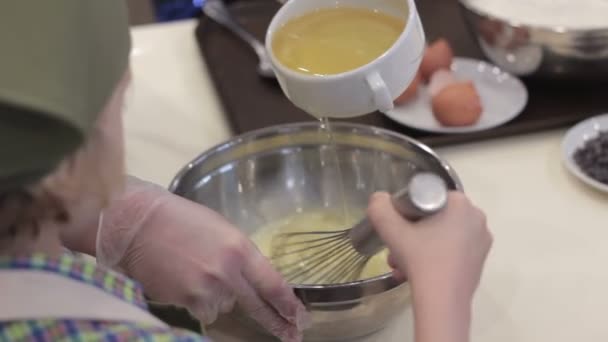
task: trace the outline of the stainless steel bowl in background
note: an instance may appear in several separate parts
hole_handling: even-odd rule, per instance
[[[405,186],[410,175],[416,171],[432,171],[440,175],[447,183],[450,189],[462,189],[458,178],[452,169],[429,148],[407,137],[385,130],[368,126],[333,122],[332,127],[335,150],[329,147],[327,134],[315,121],[271,127],[239,136],[202,154],[180,171],[170,186],[170,190],[179,195],[218,211],[247,234],[252,234],[258,229],[295,213],[334,207],[341,208],[341,195],[335,167],[329,167],[338,158],[346,198],[350,207],[358,209],[362,217],[370,195],[379,189],[393,192]],[[398,313],[405,308],[409,299],[408,284],[398,283],[389,273],[376,278],[339,285],[309,286],[294,285],[296,294],[305,302],[312,315],[313,326],[305,333],[307,340],[346,340],[369,334],[382,328]],[[244,319],[249,325],[253,321]]]
[[[605,28],[597,29],[579,30],[560,27],[550,27],[526,25],[518,22],[516,18],[509,19],[493,16],[476,7],[468,0],[460,0],[460,7],[471,32],[488,59],[501,68],[518,76],[526,76],[556,79],[589,80],[596,80],[605,81],[608,76],[608,20]]]

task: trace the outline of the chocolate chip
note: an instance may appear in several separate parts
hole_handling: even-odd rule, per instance
[[[598,135],[586,142],[584,146],[576,151],[573,156],[574,160],[582,171],[590,177],[604,184],[608,185],[608,131],[601,131]]]

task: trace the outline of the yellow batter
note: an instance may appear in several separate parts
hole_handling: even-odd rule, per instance
[[[278,234],[293,232],[332,231],[345,229],[350,227],[358,221],[358,218],[350,218],[346,219],[342,214],[332,210],[319,210],[294,215],[273,223],[257,231],[251,238],[265,256],[272,257],[273,244],[279,242]],[[297,269],[306,272],[311,266],[311,260],[316,257],[325,255],[321,254],[328,249],[321,246],[304,251],[298,252],[293,255],[285,256],[278,262],[274,261],[277,265],[281,264],[294,263]],[[362,271],[358,280],[366,279],[378,276],[390,272],[391,270],[387,263],[387,250],[383,251],[372,257]],[[323,272],[314,274],[306,275],[304,280],[298,282],[306,285],[312,283],[308,279],[316,280],[313,283],[322,284],[331,283],[327,280],[331,275],[325,276]],[[341,258],[333,254],[328,259],[330,268],[338,268]],[[302,241],[297,238],[291,238],[290,241]],[[310,235],[299,239],[311,239]],[[316,279],[321,276],[320,280]],[[352,212],[355,210],[348,210]]]
[[[365,65],[382,55],[393,45],[405,28],[405,20],[381,12],[368,9],[341,7],[326,9],[320,9],[296,18],[288,22],[275,33],[272,45],[273,52],[281,63],[291,69],[302,73],[316,75],[328,75],[342,73]]]

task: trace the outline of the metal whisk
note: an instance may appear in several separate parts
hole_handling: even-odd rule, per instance
[[[335,284],[358,280],[365,266],[371,257],[381,251],[384,245],[376,233],[368,219],[365,218],[349,229],[333,231],[293,232],[279,234],[273,238],[271,246],[271,260],[280,273],[292,284]],[[415,174],[410,180],[407,187],[393,194],[392,199],[393,206],[403,217],[414,221],[433,214],[439,211],[446,205],[448,190],[446,184],[442,178],[432,173],[424,172]]]

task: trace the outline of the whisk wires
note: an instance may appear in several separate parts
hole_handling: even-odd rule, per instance
[[[281,274],[292,284],[336,284],[358,280],[367,262],[370,258],[357,252],[353,247],[349,237],[350,230],[306,232],[294,232],[279,234],[273,238],[271,245],[271,261]]]

